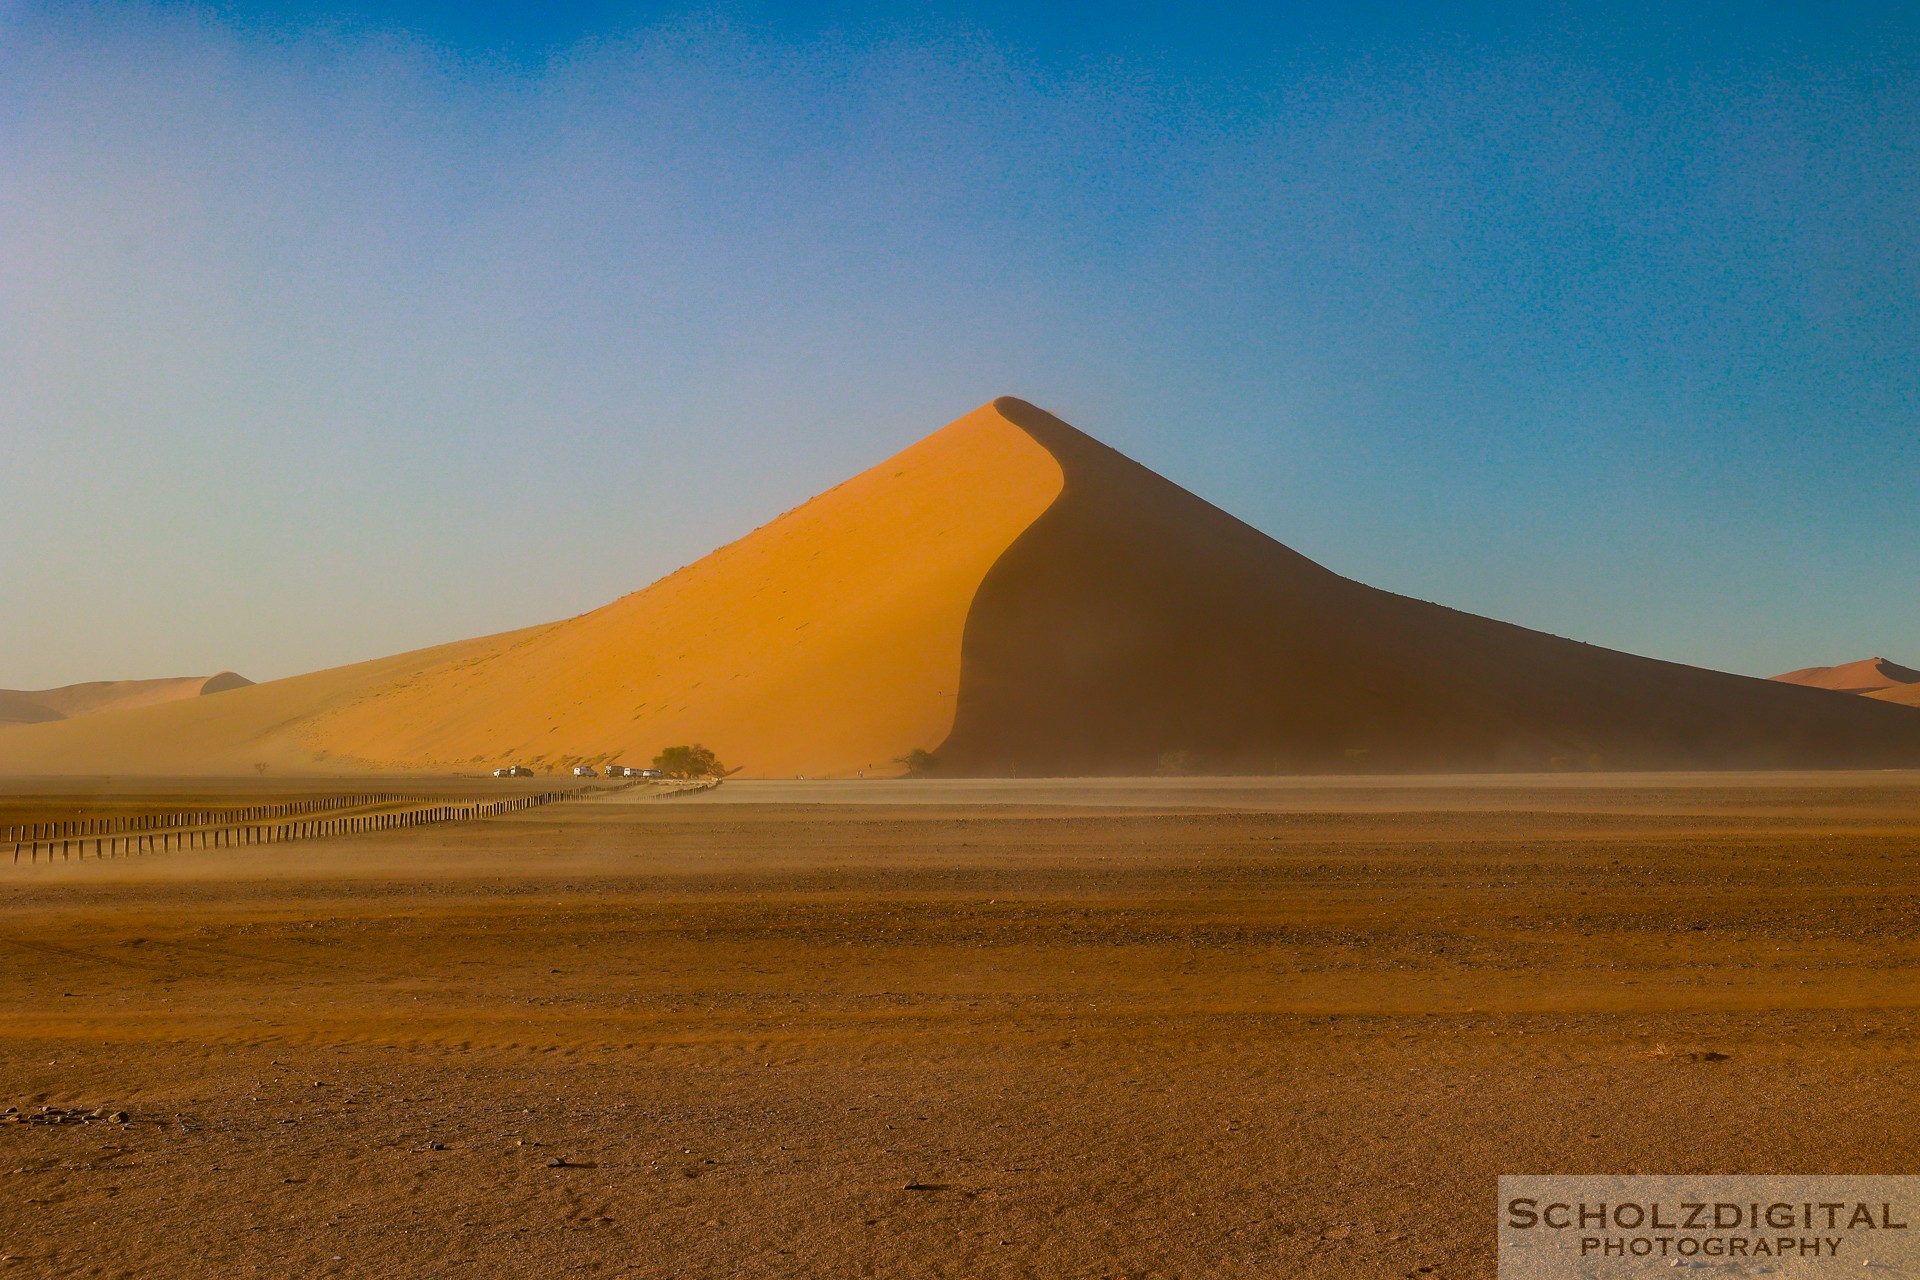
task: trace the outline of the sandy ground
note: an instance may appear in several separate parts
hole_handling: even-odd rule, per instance
[[[1863,774],[1374,781],[739,785],[677,801],[596,800],[463,827],[113,863],[0,869],[0,1106],[124,1109],[130,1123],[0,1124],[0,1276],[1491,1276],[1495,1177],[1502,1172],[1915,1172],[1920,1155],[1920,776]],[[0,792],[0,817],[50,797],[25,784]]]

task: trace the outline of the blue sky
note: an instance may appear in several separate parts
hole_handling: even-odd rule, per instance
[[[0,687],[231,668],[271,677],[586,611],[673,570],[999,393],[1036,401],[1339,572],[1404,593],[1633,651],[1757,674],[1878,653],[1920,662],[1920,20],[1909,6],[1271,6],[1257,20],[1149,7],[0,4],[0,591]]]

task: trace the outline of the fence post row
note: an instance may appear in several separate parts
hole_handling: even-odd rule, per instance
[[[531,809],[578,798],[580,791],[552,791],[488,802],[428,805],[424,798],[382,793],[329,797],[225,810],[203,810],[42,823],[15,824],[7,829],[16,865],[24,851],[34,866],[44,845],[50,864],[57,854],[62,861],[85,858],[90,839],[95,858],[197,849],[226,848],[422,826],[442,822],[471,820]],[[399,812],[325,817],[316,815],[376,804],[406,804],[412,806]],[[257,826],[261,819],[296,818]]]

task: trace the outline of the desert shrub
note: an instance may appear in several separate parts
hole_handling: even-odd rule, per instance
[[[909,777],[927,777],[938,768],[938,758],[935,753],[921,748],[914,748],[901,757],[896,757],[894,762],[904,766]]]
[[[697,743],[692,745],[669,746],[653,759],[653,766],[669,776],[685,778],[720,776],[724,771],[714,752]]]
[[[1191,752],[1183,750],[1168,750],[1159,757],[1155,772],[1162,776],[1182,776],[1194,772],[1194,759]]]

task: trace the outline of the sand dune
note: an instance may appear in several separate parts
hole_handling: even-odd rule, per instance
[[[944,772],[978,775],[1301,770],[1920,766],[1920,718],[1897,706],[1625,655],[1378,591],[1339,577],[1029,404],[1003,398],[649,588],[567,621],[183,702],[0,730],[0,769],[15,772],[222,772],[248,768],[474,770],[515,759],[553,770],[578,761],[643,761],[673,742],[702,741],[751,777],[893,772],[892,759],[915,747],[938,748]]]
[[[442,666],[411,685],[317,718],[310,736],[338,753],[375,761],[478,765],[510,757],[548,766],[621,757],[644,762],[666,744],[701,740],[726,763],[759,775],[893,770],[892,756],[943,740],[951,724],[967,607],[989,567],[1060,491],[1060,470],[1031,438],[989,408],[972,413],[913,447],[645,590],[480,659]]]
[[[1920,672],[1879,657],[1833,666],[1805,668],[1771,677],[1776,681],[1856,694],[1868,694],[1920,683]]]
[[[1045,449],[989,405],[645,590],[568,621],[396,659],[262,685],[224,698],[220,718],[170,707],[79,732],[76,726],[33,726],[0,732],[0,768],[60,772],[82,769],[220,771],[258,761],[281,767],[477,769],[513,759],[553,769],[581,760],[644,762],[665,745],[699,740],[753,775],[894,771],[892,758],[914,747],[938,745],[950,728],[960,672],[962,634],[971,600],[988,569],[1060,492],[1062,473]]]
[[[33,691],[0,690],[0,725],[13,724],[29,724],[62,719],[61,714],[37,700]]]
[[[36,723],[77,717],[108,711],[153,706],[251,686],[254,682],[229,670],[216,675],[157,679],[88,682],[44,690],[0,690],[0,723]]]
[[[513,641],[525,631],[459,643],[232,690],[219,697],[196,697],[148,707],[108,711],[57,722],[0,728],[0,772],[11,774],[239,774],[263,765],[285,771],[324,771],[343,767],[324,746],[314,747],[300,733],[305,723],[325,709],[401,685],[438,663]]]
[[[993,568],[973,605],[956,726],[941,755],[965,772],[1105,773],[1151,769],[1159,761],[1194,770],[1600,767],[1673,768],[1920,763],[1920,724],[1899,710],[1800,688],[1622,654],[1383,592],[1337,576],[1042,411],[1015,400],[999,406],[1057,457],[1067,478],[1062,495]]]
[[[1920,707],[1920,682],[1914,682],[1879,690],[1870,691],[1864,695],[1869,698],[1906,706]]]

